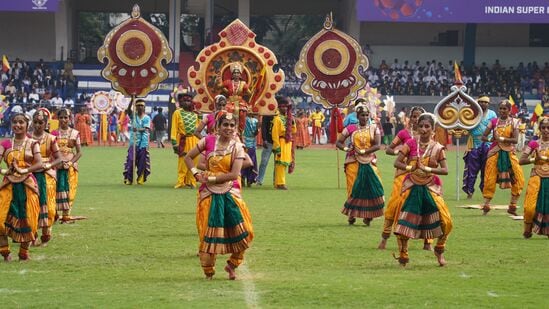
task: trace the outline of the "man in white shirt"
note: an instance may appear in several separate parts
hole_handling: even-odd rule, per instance
[[[28,97],[29,101],[33,102],[31,101],[38,102],[40,99],[38,93],[37,95],[35,88],[34,90],[33,88],[32,93],[30,93]]]
[[[63,101],[59,96],[57,93],[56,96],[51,99],[51,104],[54,106],[58,109],[60,109],[63,105]]]
[[[72,110],[74,106],[74,102],[72,98],[71,97],[67,97],[63,103],[64,107],[67,108],[71,109]]]

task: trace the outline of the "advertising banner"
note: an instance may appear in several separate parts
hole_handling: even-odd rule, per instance
[[[59,0],[0,0],[0,12],[4,11],[21,12],[56,12],[58,8]]]
[[[435,23],[549,23],[549,0],[431,0],[357,0],[357,19],[361,21],[376,22],[412,22]]]

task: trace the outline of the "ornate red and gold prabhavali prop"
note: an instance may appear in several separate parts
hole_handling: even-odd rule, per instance
[[[333,28],[333,20],[330,13],[326,18],[322,29],[307,42],[301,50],[299,59],[294,68],[296,75],[300,78],[305,79],[301,87],[302,91],[312,96],[313,101],[329,108],[345,105],[357,96],[357,91],[366,86],[366,79],[358,73],[361,66],[364,71],[368,68],[369,63],[358,42],[350,36],[338,30]]]
[[[136,97],[145,97],[148,93],[157,89],[159,84],[168,77],[168,73],[162,64],[172,62],[173,54],[164,35],[161,31],[140,17],[139,5],[134,5],[130,18],[120,24],[110,31],[105,38],[104,43],[98,50],[97,55],[100,62],[108,64],[102,71],[102,76],[111,82],[112,88],[127,96]]]
[[[237,18],[219,33],[220,41],[204,48],[197,57],[195,65],[190,67],[187,72],[190,86],[197,92],[194,99],[196,109],[208,113],[214,111],[214,97],[219,94],[226,94],[229,104],[233,104],[237,108],[245,109],[250,112],[266,115],[274,114],[277,108],[275,94],[282,88],[285,78],[284,72],[279,69],[276,73],[273,69],[278,62],[274,53],[266,47],[259,44],[255,41],[255,34],[243,23]],[[232,82],[232,78],[235,71],[239,71],[241,80]]]

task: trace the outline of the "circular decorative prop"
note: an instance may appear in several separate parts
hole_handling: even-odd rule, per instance
[[[322,29],[307,42],[301,50],[299,60],[296,64],[294,69],[297,76],[305,80],[301,87],[303,92],[315,98],[317,102],[328,108],[343,105],[356,97],[358,90],[366,86],[366,81],[359,72],[359,68],[366,70],[368,66],[368,60],[357,41],[346,34],[333,28],[333,20],[330,13],[326,18]]]
[[[227,97],[229,105],[236,105],[241,109],[246,109],[264,115],[271,115],[275,113],[276,108],[272,109],[267,106],[276,106],[275,93],[282,88],[285,78],[284,72],[279,69],[276,73],[273,69],[278,62],[273,52],[255,41],[255,34],[237,18],[219,33],[220,41],[204,48],[197,56],[195,65],[190,67],[187,72],[189,84],[195,88],[196,94],[193,101],[207,103],[196,107],[202,112],[208,113],[213,111],[213,105],[214,97],[221,93]],[[232,77],[237,70],[239,77]]]
[[[131,17],[117,26],[109,32],[105,38],[104,43],[98,50],[97,55],[100,62],[108,64],[102,71],[102,76],[111,82],[112,88],[127,96],[144,97],[150,92],[156,90],[159,84],[169,76],[163,65],[172,61],[173,54],[164,35],[155,27],[140,17],[139,5],[134,5]]]
[[[93,94],[90,100],[91,106],[93,110],[92,112],[98,114],[108,114],[112,111],[113,107],[113,101],[111,97],[110,93],[109,93],[105,91],[98,91]]]
[[[467,89],[463,84],[459,71],[459,67],[455,64],[456,79],[455,85],[450,88],[452,92],[438,103],[435,108],[434,113],[441,127],[449,130],[453,129],[464,130],[469,130],[477,126],[483,118],[483,112],[479,104],[471,97],[466,93]]]

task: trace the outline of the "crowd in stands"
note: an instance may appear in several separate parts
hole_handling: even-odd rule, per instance
[[[432,96],[444,96],[448,94],[452,85],[454,85],[454,63],[450,60],[445,66],[442,62],[434,60],[423,63],[416,61],[412,63],[407,60],[402,62],[398,59],[394,59],[393,63],[389,64],[384,60],[377,68],[372,66],[362,73],[372,87],[377,88],[382,95],[409,95]],[[526,96],[541,99],[544,94],[549,92],[549,63],[545,62],[542,67],[536,61],[525,64],[521,62],[515,67],[505,67],[500,64],[499,60],[495,60],[495,63],[490,66],[483,62],[481,65],[466,69],[461,62],[460,67],[463,82],[471,96],[477,96],[481,94],[492,96],[507,97],[511,95],[519,101]],[[286,75],[286,83],[281,94],[293,97],[300,97],[304,96],[300,89],[301,82],[294,72],[294,66],[297,60],[280,57],[279,65]]]
[[[16,57],[15,61],[9,62],[9,67],[2,70],[0,78],[1,82],[0,87],[0,92],[4,97],[3,101],[12,104],[16,104],[24,106],[38,104],[42,106],[48,105],[60,107],[68,104],[74,106],[74,100],[76,99],[77,85],[77,81],[72,72],[72,65],[69,61],[63,64],[53,63],[47,63],[42,60],[34,63],[29,63]]]

